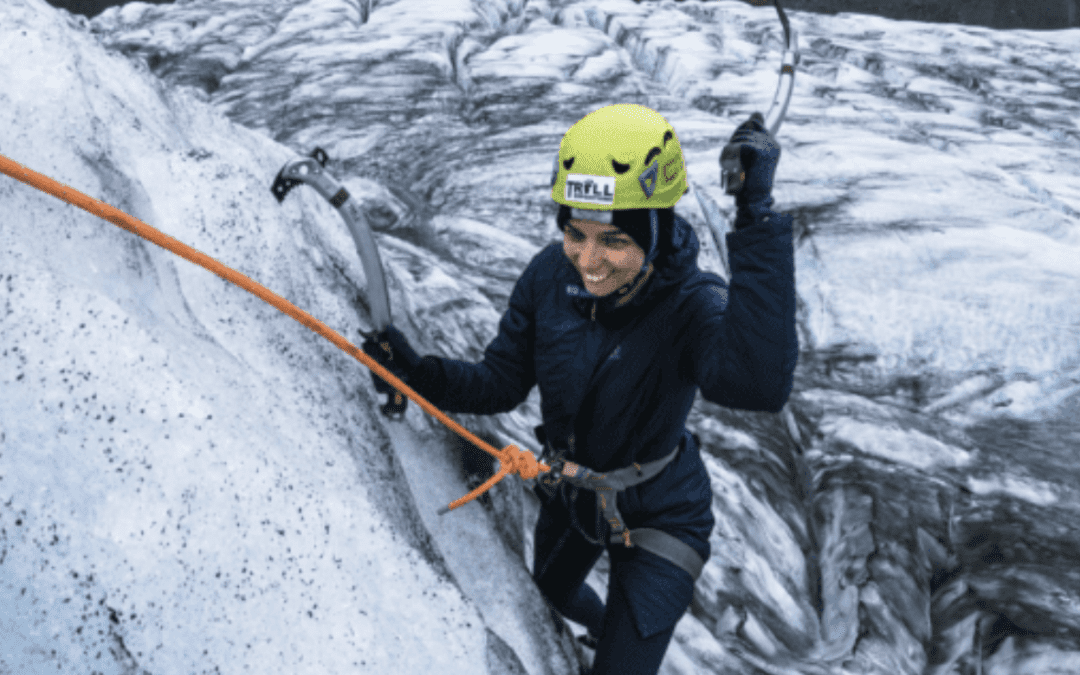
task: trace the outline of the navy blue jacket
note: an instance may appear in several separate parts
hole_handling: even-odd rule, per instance
[[[697,268],[698,240],[691,226],[679,216],[663,238],[653,274],[638,288],[625,288],[599,300],[585,291],[582,279],[563,252],[561,243],[552,243],[535,256],[516,283],[497,334],[479,364],[440,358],[447,385],[433,403],[446,411],[485,414],[509,411],[524,401],[535,383],[540,387],[543,424],[550,443],[581,464],[601,472],[661,458],[681,442],[692,443],[684,426],[698,387],[705,399],[727,407],[777,412],[790,394],[797,355],[792,229],[790,216],[772,213],[761,222],[727,235],[732,283]],[[679,536],[707,559],[713,522],[708,477],[694,445],[654,480],[625,492],[618,503],[628,527],[656,526]]]

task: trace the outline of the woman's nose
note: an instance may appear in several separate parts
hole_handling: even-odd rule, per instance
[[[584,245],[581,256],[581,267],[588,269],[592,269],[602,261],[603,257],[603,252],[598,244],[588,241]]]

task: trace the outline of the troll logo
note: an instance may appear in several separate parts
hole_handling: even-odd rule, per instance
[[[577,174],[569,174],[566,180],[565,199],[569,201],[583,202],[599,204],[614,204],[615,178],[607,176],[597,176]]]

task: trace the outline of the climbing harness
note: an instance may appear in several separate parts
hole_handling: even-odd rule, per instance
[[[798,36],[796,31],[792,29],[785,13],[777,0],[773,0],[785,33],[785,49],[782,59],[779,82],[769,110],[763,119],[763,125],[771,136],[775,137],[786,114],[793,90],[796,67],[801,59],[798,44]],[[734,195],[741,191],[745,178],[745,172],[741,160],[741,143],[730,143],[724,147],[720,155],[721,185],[727,195]]]
[[[569,511],[572,525],[586,540],[595,545],[621,544],[629,548],[637,546],[667,560],[688,572],[695,581],[700,575],[705,562],[693,548],[673,535],[655,528],[627,528],[617,505],[618,493],[653,479],[676,458],[681,448],[681,443],[662,458],[642,464],[635,463],[620,469],[601,473],[577,463],[561,459],[565,453],[559,453],[551,462],[552,470],[540,480],[550,495],[558,490],[561,481],[578,489],[595,492],[596,508],[610,528],[607,542],[592,537],[578,524],[575,509],[569,504]],[[548,445],[543,459],[554,453]],[[542,427],[537,427],[537,435],[542,438]]]
[[[438,512],[442,514],[477,497],[507,475],[514,473],[525,479],[532,479],[550,470],[549,466],[537,460],[532,453],[511,444],[498,450],[459,425],[382,366],[325,324],[255,281],[205,254],[167,235],[120,210],[26,167],[0,154],[0,172],[110,222],[206,269],[251,293],[299,322],[363,364],[453,431],[496,458],[500,463],[500,471],[479,487]],[[389,317],[389,307],[387,302],[384,319]]]

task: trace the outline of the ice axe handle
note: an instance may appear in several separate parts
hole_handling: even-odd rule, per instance
[[[408,399],[399,391],[395,390],[389,393],[387,403],[380,407],[383,415],[389,418],[397,420],[401,420],[407,407]]]
[[[735,195],[740,192],[745,181],[745,171],[742,165],[741,158],[742,143],[732,143],[724,146],[720,156],[721,178],[721,185],[727,195]]]
[[[726,144],[720,155],[721,185],[727,195],[736,195],[742,190],[746,177],[746,168],[742,165],[741,153],[744,142],[733,142]],[[764,116],[759,112],[754,112],[749,119],[756,119],[760,123],[764,123]]]
[[[377,392],[389,394],[386,403],[380,406],[380,410],[385,417],[396,420],[403,419],[406,408],[407,410],[408,399],[403,393],[393,388],[390,384],[379,378],[376,386]],[[374,340],[378,341],[380,330],[364,331],[362,328],[357,331],[367,340]]]

